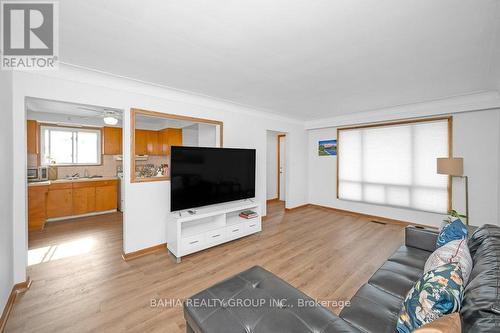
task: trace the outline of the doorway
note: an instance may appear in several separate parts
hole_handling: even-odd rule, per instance
[[[267,130],[266,179],[266,185],[267,213],[273,215],[274,213],[284,211],[286,199],[286,174],[287,170],[286,163],[286,133],[278,131]]]
[[[279,201],[286,201],[286,186],[285,177],[286,167],[285,158],[285,154],[286,134],[279,134],[277,137],[277,165],[278,175],[277,180],[278,182],[277,186],[278,194],[277,196]]]
[[[27,189],[28,267],[28,273],[35,279],[40,271],[64,265],[70,270],[97,253],[101,253],[112,241],[117,248],[122,248],[124,193],[122,160],[123,146],[123,111],[114,108],[27,97],[26,102],[26,123]]]

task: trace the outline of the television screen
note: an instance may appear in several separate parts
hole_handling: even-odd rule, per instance
[[[256,153],[255,149],[210,148],[200,147],[180,147],[174,146],[171,150],[171,211],[175,211],[255,197],[255,165]]]

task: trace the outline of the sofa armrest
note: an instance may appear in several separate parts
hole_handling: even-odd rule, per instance
[[[439,233],[438,230],[411,226],[407,226],[405,229],[405,246],[421,249],[426,251],[433,252],[436,248],[436,244],[437,238]]]

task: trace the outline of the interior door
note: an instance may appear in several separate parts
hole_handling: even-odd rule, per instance
[[[278,166],[279,176],[278,174],[279,180],[279,200],[284,201],[286,200],[285,192],[286,194],[285,185],[286,185],[285,178],[286,171],[285,164],[285,152],[286,136],[284,135],[279,135],[278,138]]]

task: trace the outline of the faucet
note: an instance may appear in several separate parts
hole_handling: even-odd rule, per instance
[[[85,178],[89,178],[90,176],[88,169],[85,169],[84,172],[84,176]]]

